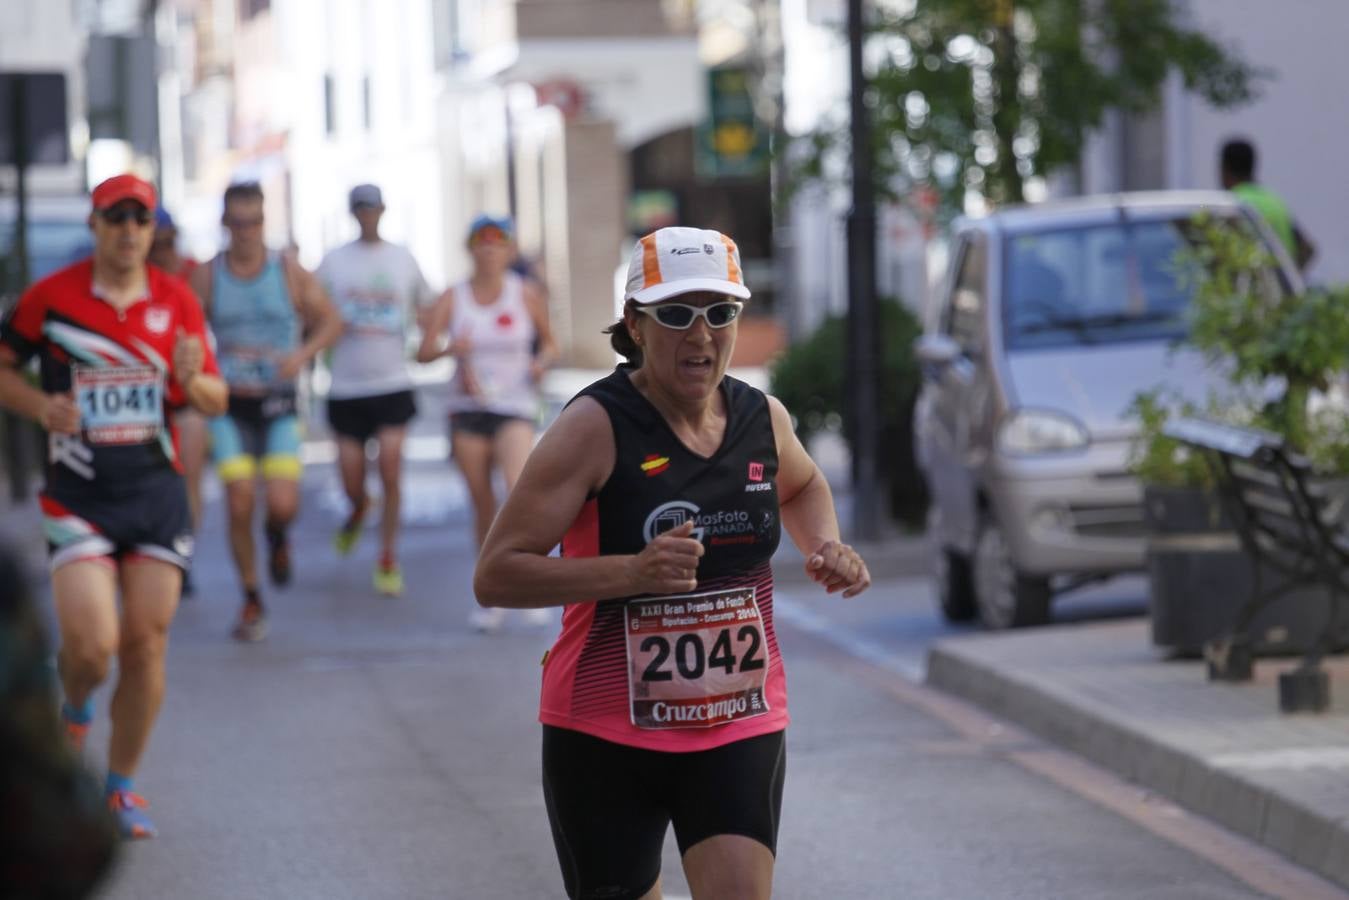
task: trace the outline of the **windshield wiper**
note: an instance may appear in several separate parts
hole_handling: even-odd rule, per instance
[[[1177,317],[1174,311],[1153,310],[1139,314],[1119,313],[1106,313],[1089,316],[1066,318],[1046,318],[1025,325],[1017,329],[1020,334],[1030,334],[1062,330],[1070,330],[1076,332],[1086,340],[1088,336],[1088,329],[1134,324],[1147,324],[1171,320]]]

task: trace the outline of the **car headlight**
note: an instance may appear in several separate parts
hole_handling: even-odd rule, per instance
[[[1000,451],[1013,455],[1035,455],[1084,449],[1089,443],[1090,439],[1086,428],[1074,418],[1064,413],[1041,409],[1020,409],[1007,416],[1000,425],[997,442]]]

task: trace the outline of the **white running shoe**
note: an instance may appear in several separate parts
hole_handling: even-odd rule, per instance
[[[541,627],[551,625],[554,620],[554,610],[546,607],[526,609],[522,611],[524,622],[529,625]]]
[[[469,624],[478,632],[483,634],[494,633],[502,627],[505,618],[506,610],[498,607],[488,608],[479,607],[473,610],[469,617]]]

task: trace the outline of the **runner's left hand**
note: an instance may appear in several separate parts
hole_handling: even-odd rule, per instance
[[[826,541],[807,559],[805,568],[809,577],[826,588],[827,592],[832,594],[841,590],[845,598],[856,596],[869,587],[871,580],[868,569],[859,554],[851,547],[836,541]]]
[[[194,335],[188,335],[184,330],[178,329],[173,352],[173,366],[174,376],[180,385],[185,385],[194,376],[200,373],[204,362],[204,350],[200,338]]]

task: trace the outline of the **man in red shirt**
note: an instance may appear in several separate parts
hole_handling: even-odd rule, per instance
[[[28,288],[0,325],[0,404],[39,423],[48,433],[49,453],[40,502],[51,556],[53,601],[62,639],[57,663],[66,698],[61,712],[73,744],[81,747],[93,714],[92,693],[106,678],[115,651],[120,673],[111,704],[112,727],[106,794],[124,837],[151,837],[155,831],[131,782],[163,699],[166,639],[192,549],[190,518],[171,418],[172,411],[188,404],[210,416],[225,411],[227,392],[207,343],[201,309],[184,283],[146,264],[156,204],[154,187],[130,174],[107,179],[94,189],[89,223],[95,243],[94,256],[50,275]],[[35,355],[40,361],[40,386],[31,386],[21,370]]]

